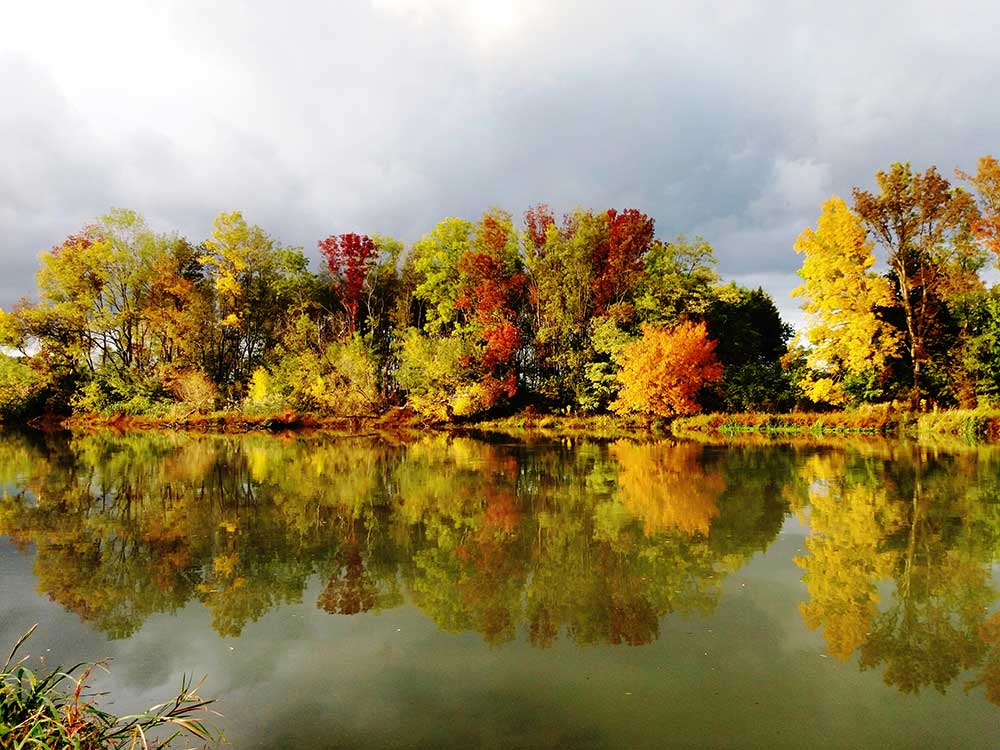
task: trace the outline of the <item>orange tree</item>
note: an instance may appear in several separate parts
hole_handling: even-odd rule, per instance
[[[611,406],[612,410],[621,415],[636,414],[659,417],[667,417],[696,413],[702,408],[695,398],[702,387],[716,382],[722,377],[722,367],[714,353],[716,342],[708,339],[705,324],[685,321],[673,327],[643,325],[641,337],[623,348],[619,358],[621,369],[618,375],[621,386],[618,398]]]

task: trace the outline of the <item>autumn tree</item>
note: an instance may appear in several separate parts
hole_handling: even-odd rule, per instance
[[[595,311],[595,285],[598,277],[593,260],[608,237],[607,215],[578,211],[565,219],[561,226],[546,222],[545,243],[540,247],[531,246],[525,257],[525,264],[530,275],[530,296],[534,309],[534,378],[542,396],[559,403],[577,404],[588,389],[585,367],[594,358],[589,338],[589,330]]]
[[[461,294],[454,306],[463,312],[470,321],[473,335],[478,339],[481,352],[479,359],[481,407],[490,408],[503,398],[511,398],[517,393],[518,373],[515,357],[523,345],[521,318],[526,280],[522,267],[518,238],[509,214],[498,210],[490,210],[475,227],[473,243],[459,261]]]
[[[975,191],[981,216],[973,223],[973,234],[992,252],[997,256],[997,262],[1000,263],[1000,162],[990,154],[979,159],[976,175],[971,175],[956,169],[957,175],[971,184]]]
[[[878,194],[854,188],[854,208],[866,230],[885,251],[887,263],[898,291],[896,301],[902,311],[905,344],[912,369],[912,398],[915,402],[926,392],[924,374],[930,361],[930,340],[939,334],[949,298],[982,287],[977,274],[983,263],[982,251],[972,239],[971,228],[980,216],[972,197],[966,192],[955,189],[932,166],[922,173],[914,174],[908,164],[894,163],[888,172],[877,172]]]
[[[804,256],[799,274],[805,282],[794,290],[791,295],[804,298],[803,309],[807,315],[806,336],[811,347],[808,352],[807,363],[812,372],[803,385],[805,395],[813,401],[841,405],[846,402],[845,381],[869,373],[879,374],[896,352],[901,342],[895,329],[882,320],[877,311],[892,304],[891,290],[887,281],[872,271],[875,261],[872,243],[866,239],[866,232],[859,219],[840,198],[834,197],[824,203],[816,229],[806,228],[795,242],[795,251]]]
[[[652,417],[669,417],[694,413],[702,409],[696,398],[700,388],[718,381],[722,374],[722,368],[714,353],[716,342],[708,340],[705,323],[683,322],[672,328],[643,325],[641,338],[623,349],[620,358],[622,369],[618,376],[622,386],[618,397],[611,408],[620,415],[639,414]]]
[[[324,259],[336,290],[347,315],[348,335],[353,335],[357,328],[359,309],[362,299],[366,280],[371,269],[377,261],[378,251],[376,244],[369,236],[352,233],[346,233],[335,236],[330,236],[318,242],[320,252]]]
[[[283,329],[298,317],[296,313],[306,301],[312,287],[306,259],[298,248],[284,248],[258,226],[248,224],[239,212],[221,213],[214,221],[212,235],[204,244],[204,252],[199,258],[215,291],[216,324],[212,343],[206,355],[207,369],[217,383],[231,385],[240,390],[274,345]]]
[[[649,250],[654,238],[654,220],[635,209],[626,209],[620,212],[610,208],[606,213],[607,232],[603,241],[596,244],[593,257],[594,269],[594,306],[596,315],[604,315],[611,305],[629,302],[643,272],[643,259]]]

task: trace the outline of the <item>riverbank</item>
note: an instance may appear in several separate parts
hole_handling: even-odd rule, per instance
[[[732,435],[750,433],[778,435],[811,433],[824,435],[853,434],[876,435],[893,438],[928,439],[942,438],[959,439],[968,442],[989,442],[1000,441],[1000,411],[972,410],[951,410],[920,413],[881,408],[867,410],[815,413],[806,412],[782,414],[704,414],[678,418],[671,423],[672,432],[680,437],[691,433]]]
[[[943,438],[968,442],[1000,442],[1000,410],[950,410],[919,413],[883,408],[822,413],[800,412],[781,414],[755,413],[713,413],[666,419],[623,418],[611,415],[584,415],[550,414],[527,411],[500,418],[443,423],[426,420],[408,408],[395,408],[378,415],[333,416],[287,411],[275,413],[252,413],[229,411],[163,416],[87,414],[35,420],[30,425],[46,429],[144,431],[169,430],[208,433],[222,433],[322,431],[348,434],[423,431],[473,432],[517,437],[616,439],[643,437],[695,437],[701,435],[733,436],[743,434],[771,436],[808,434],[821,435],[863,435],[928,440]]]
[[[173,430],[208,433],[224,433],[322,431],[353,433],[427,428],[426,424],[412,410],[396,408],[376,415],[334,416],[286,411],[270,413],[251,413],[239,411],[192,412],[187,414],[167,416],[87,413],[63,417],[46,417],[33,420],[28,424],[43,429],[64,429],[75,430],[112,429],[122,431],[144,431]]]
[[[549,415],[523,413],[500,419],[479,421],[467,425],[481,432],[507,435],[520,438],[532,436],[598,438],[608,439],[669,436],[680,437],[758,435],[764,437],[811,435],[822,436],[853,435],[927,441],[945,440],[969,443],[1000,442],[1000,411],[972,410],[954,410],[919,413],[882,408],[864,410],[817,413],[803,412],[780,414],[756,413],[708,413],[666,420],[625,419],[609,415],[587,416]]]

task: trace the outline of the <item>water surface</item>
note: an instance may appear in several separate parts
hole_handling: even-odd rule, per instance
[[[692,442],[493,442],[438,434],[407,443],[368,437],[187,436],[170,434],[51,436],[0,434],[0,643],[11,643],[34,622],[41,623],[30,650],[50,663],[113,657],[113,673],[100,684],[118,695],[118,711],[132,711],[169,695],[185,672],[209,675],[204,693],[219,697],[222,727],[234,748],[333,747],[997,747],[1000,743],[1000,574],[1000,453],[993,449],[938,450],[883,442],[700,445]]]

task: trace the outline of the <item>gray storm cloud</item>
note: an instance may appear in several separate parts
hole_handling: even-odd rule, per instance
[[[636,206],[655,217],[660,237],[701,234],[716,247],[722,275],[769,289],[784,313],[796,319],[794,238],[818,216],[821,200],[873,182],[874,171],[900,159],[949,173],[997,149],[1000,102],[993,94],[1000,54],[990,31],[1000,22],[1000,9],[983,4],[736,2],[605,2],[497,3],[480,0],[375,0],[369,3],[299,3],[282,8],[240,2],[51,2],[7,10],[0,34],[0,250],[6,271],[0,283],[0,306],[32,291],[36,254],[114,205],[139,209],[157,229],[176,229],[196,240],[206,236],[218,211],[237,209],[286,243],[312,249],[322,236],[347,230],[392,234],[410,243],[447,215],[474,217],[493,204],[516,213],[543,200],[558,210]]]

